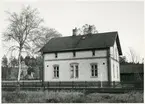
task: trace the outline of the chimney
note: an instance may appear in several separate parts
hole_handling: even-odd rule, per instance
[[[72,30],[73,32],[73,36],[77,36],[77,28],[75,27],[76,28]]]
[[[89,25],[88,29],[88,33],[91,34],[92,34],[93,29],[91,25]]]

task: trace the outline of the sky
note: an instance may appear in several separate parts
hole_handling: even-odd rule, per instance
[[[127,56],[128,60],[130,60],[130,53],[129,49],[133,50],[141,62],[144,55],[144,50],[145,52],[144,45],[144,5],[143,1],[73,1],[60,1],[62,2],[54,1],[43,1],[37,0],[39,1],[25,1],[27,2],[21,1],[6,1],[1,3],[0,10],[0,34],[2,34],[6,28],[8,24],[7,18],[8,16],[6,12],[4,11],[15,12],[20,12],[21,8],[27,5],[29,5],[33,8],[37,8],[40,13],[40,18],[41,16],[44,20],[44,25],[51,28],[54,28],[60,33],[64,36],[71,36],[72,34],[72,29],[76,27],[80,28],[81,27],[85,24],[95,25],[99,33],[105,32],[118,31],[120,41],[123,54],[123,55]],[[6,52],[6,48],[1,46],[2,50],[3,50],[1,56],[2,56],[7,53]]]

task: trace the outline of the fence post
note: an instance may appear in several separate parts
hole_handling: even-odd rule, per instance
[[[22,86],[23,88],[24,86],[24,80]]]
[[[43,81],[42,83],[41,81],[42,85],[41,83],[42,90],[45,90],[44,85]]]
[[[47,89],[49,89],[49,80],[47,84]]]
[[[59,81],[59,90],[61,86],[61,81]]]
[[[97,85],[97,87],[101,88],[101,81],[99,81],[95,83],[99,83]]]
[[[72,82],[72,89],[73,87],[73,80]]]
[[[37,88],[37,82],[35,82],[35,88]]]
[[[85,81],[85,90],[87,87],[87,81]]]
[[[115,81],[113,81],[113,88],[115,88]]]

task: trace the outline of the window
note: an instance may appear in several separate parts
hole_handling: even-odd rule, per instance
[[[78,78],[78,65],[75,65],[76,69],[75,67],[76,74],[75,72],[75,77]]]
[[[57,53],[55,53],[55,58],[57,58]]]
[[[74,58],[76,56],[76,52],[74,50],[73,55]]]
[[[98,75],[98,68],[97,64],[91,64],[91,76],[93,77],[97,77]]]
[[[59,66],[58,65],[54,65],[53,67],[54,69],[53,74],[54,72],[54,78],[59,78]]]
[[[74,78],[74,69],[72,65],[71,68],[71,78]]]
[[[118,59],[117,48],[115,50],[116,54],[115,52],[116,56],[116,59]]]
[[[78,78],[79,76],[79,70],[78,63],[72,63],[71,65],[70,63],[71,73],[71,78]]]
[[[119,78],[119,74],[118,67],[117,65],[117,78]]]
[[[92,56],[95,56],[95,50],[92,50]]]
[[[114,63],[113,66],[113,76],[115,79],[115,72]]]

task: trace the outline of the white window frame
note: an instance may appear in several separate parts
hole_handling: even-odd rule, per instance
[[[76,57],[76,51],[73,51],[73,57]]]
[[[98,64],[96,63],[92,63],[90,64],[91,68],[91,77],[96,77],[94,78],[98,77]]]
[[[58,53],[55,53],[55,58],[58,58]]]
[[[92,50],[92,56],[95,56],[95,50]]]
[[[119,78],[119,70],[117,65],[117,78]]]
[[[59,65],[53,65],[53,78],[59,78]]]
[[[113,78],[117,78],[115,76],[115,67],[113,63]]]
[[[70,78],[79,78],[79,64],[77,63],[71,63],[70,66]]]

